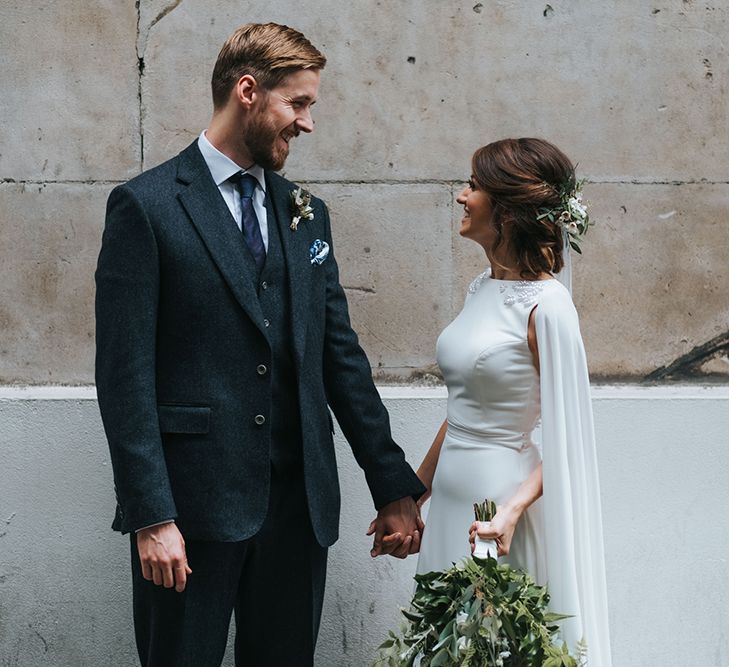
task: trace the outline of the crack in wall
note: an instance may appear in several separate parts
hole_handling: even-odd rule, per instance
[[[150,24],[148,31],[155,25],[174,10],[181,4],[182,0],[173,0],[173,2],[162,10],[153,20]]]
[[[174,0],[162,8],[155,17],[146,26],[141,24],[143,19],[139,0],[136,4],[138,15],[137,40],[137,52],[138,58],[143,59],[145,55],[148,40],[151,29],[181,5],[182,0]]]
[[[146,64],[145,57],[148,39],[152,28],[173,11],[181,4],[182,0],[174,0],[162,8],[155,17],[150,21],[148,25],[143,25],[143,18],[142,13],[141,0],[137,0],[135,6],[137,13],[137,24],[136,51],[138,63],[138,100],[139,122],[140,152],[140,171],[144,170],[145,151],[144,140],[144,131],[145,111],[143,99],[143,82]]]
[[[643,382],[648,383],[662,380],[694,378],[701,375],[701,367],[708,362],[724,354],[729,354],[729,330],[704,343],[695,347],[690,351],[670,363],[655,370],[644,377]]]
[[[143,55],[143,48],[146,48],[146,37],[144,46],[142,46],[140,29],[141,23],[141,7],[140,9],[141,0],[137,0],[135,4],[137,12],[137,22],[136,49],[138,69],[138,83],[137,87],[139,120],[138,121],[138,129],[140,141],[140,172],[144,170],[144,132],[143,113],[144,115],[143,103],[142,82],[145,65]]]

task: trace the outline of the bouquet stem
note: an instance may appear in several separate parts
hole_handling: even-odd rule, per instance
[[[476,535],[475,540],[475,549],[473,553],[473,557],[482,559],[491,558],[496,559],[498,554],[498,547],[495,539],[485,539]],[[496,513],[496,506],[494,502],[486,499],[481,503],[474,503],[474,512],[476,521],[489,525]]]

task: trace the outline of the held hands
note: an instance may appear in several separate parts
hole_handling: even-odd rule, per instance
[[[373,547],[370,554],[373,558],[384,554],[388,554],[400,558],[404,558],[419,551],[421,535],[424,525],[414,500],[409,496],[392,502],[380,509],[377,516],[370,524],[367,535],[374,535]]]
[[[184,539],[175,523],[168,523],[147,528],[139,531],[136,536],[143,577],[149,581],[153,581],[155,585],[162,585],[166,588],[174,587],[177,592],[183,592],[186,586],[187,578],[192,572],[187,562]]]
[[[469,541],[471,545],[471,553],[475,548],[475,538],[477,534],[481,539],[496,540],[498,548],[498,556],[508,555],[515,529],[521,515],[521,511],[508,505],[503,506],[497,506],[497,511],[493,518],[488,526],[485,522],[474,521],[469,529]]]

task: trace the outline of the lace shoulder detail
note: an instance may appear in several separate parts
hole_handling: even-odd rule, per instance
[[[478,290],[485,278],[487,278],[489,274],[489,271],[485,271],[478,276],[472,281],[468,287],[467,291],[467,295],[472,295]]]
[[[504,304],[507,306],[512,306],[516,304],[521,304],[525,309],[535,305],[544,288],[544,281],[514,281],[507,285],[504,284],[500,285],[500,291],[504,295]]]

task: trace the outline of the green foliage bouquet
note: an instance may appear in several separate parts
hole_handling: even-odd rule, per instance
[[[546,612],[549,599],[546,587],[537,586],[529,574],[500,563],[490,556],[485,559],[469,558],[445,571],[415,575],[417,587],[409,610],[402,610],[405,620],[399,635],[391,631],[387,640],[381,644],[372,667],[579,667],[586,665],[586,646],[579,646],[577,658],[570,654],[565,644],[556,644],[557,623],[567,616]],[[476,520],[490,520],[495,512],[494,504],[485,502],[476,506]]]

